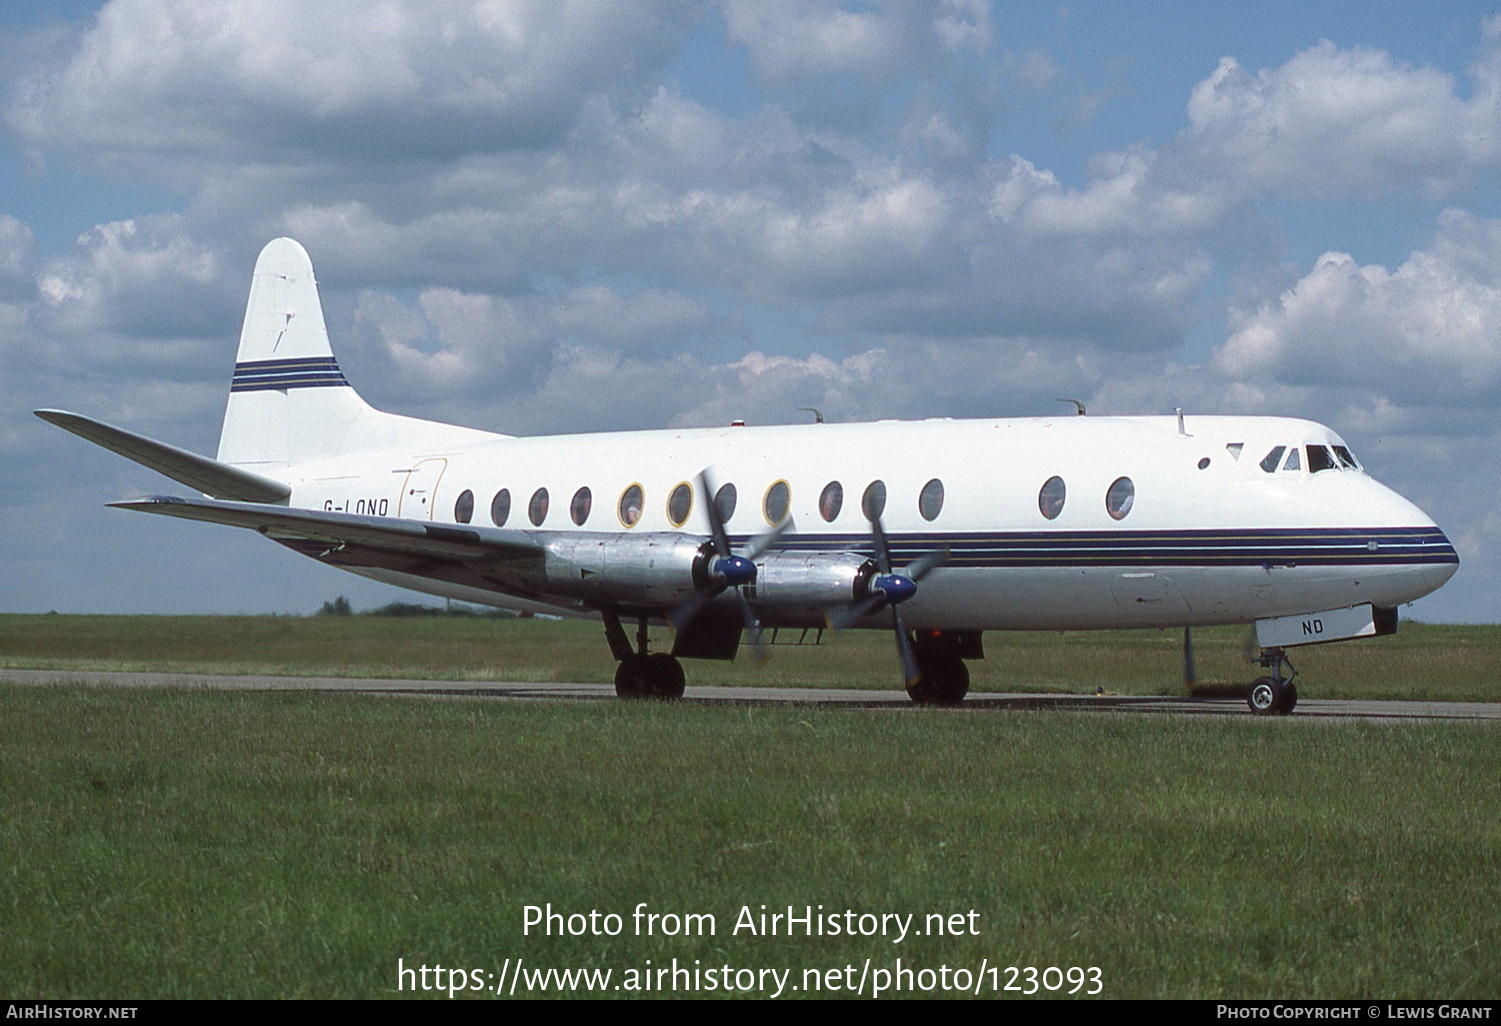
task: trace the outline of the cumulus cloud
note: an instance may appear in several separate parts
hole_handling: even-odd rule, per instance
[[[1484,56],[1474,69],[1470,99],[1461,98],[1454,77],[1437,69],[1406,66],[1384,51],[1338,47],[1326,40],[1280,66],[1250,73],[1232,57],[1224,57],[1213,74],[1194,88],[1188,104],[1189,127],[1184,138],[1196,161],[1212,162],[1243,191],[1317,197],[1376,194],[1417,184],[1443,192],[1467,181],[1477,168],[1495,166],[1501,141],[1501,83],[1495,51],[1501,36],[1488,23]]]
[[[1296,285],[1273,302],[1238,318],[1237,326],[1214,360],[1217,369],[1227,377],[1278,380],[1297,384],[1362,385],[1404,403],[1429,405],[1501,399],[1501,221],[1486,220],[1456,209],[1444,213],[1438,235],[1430,249],[1415,252],[1393,272],[1379,265],[1361,266],[1345,253],[1327,253]]]
[[[307,4],[286,0],[252,0],[231,4],[204,4],[186,0],[114,0],[99,12],[56,67],[51,46],[37,55],[38,66],[14,84],[5,120],[33,148],[71,153],[92,164],[123,158],[162,172],[169,161],[199,170],[232,162],[283,161],[306,155],[355,157],[364,162],[449,159],[471,152],[545,146],[564,136],[592,97],[632,103],[643,81],[673,53],[690,10],[682,3],[618,4],[521,0],[419,5],[392,0]]]

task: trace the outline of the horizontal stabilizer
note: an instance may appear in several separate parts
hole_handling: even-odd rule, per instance
[[[240,500],[255,503],[286,503],[292,491],[287,484],[73,413],[57,410],[36,410],[38,417],[188,486],[219,499]]]
[[[157,497],[111,503],[113,507],[256,530],[276,540],[305,539],[328,543],[335,550],[343,546],[435,560],[465,562],[541,557],[543,546],[527,532],[465,525],[441,525],[412,520],[243,503],[173,497]]]

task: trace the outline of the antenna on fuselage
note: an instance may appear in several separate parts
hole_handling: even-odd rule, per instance
[[[818,408],[808,407],[802,407],[798,410],[813,413],[815,418],[815,423],[822,424],[824,423],[824,416]]]
[[[1081,400],[1070,398],[1060,398],[1056,400],[1060,402],[1070,403],[1074,405],[1077,411],[1077,416],[1086,416],[1086,406]]]

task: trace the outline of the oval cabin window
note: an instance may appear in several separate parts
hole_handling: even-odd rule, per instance
[[[1066,487],[1061,477],[1055,476],[1047,480],[1040,490],[1038,501],[1040,511],[1045,518],[1049,520],[1056,519],[1060,514],[1064,506],[1066,498]]]
[[[491,502],[490,511],[492,521],[496,527],[503,527],[508,519],[511,508],[511,496],[508,490],[503,488],[496,493]]]
[[[576,526],[583,526],[587,520],[592,509],[592,493],[588,487],[581,487],[574,495],[570,505],[570,516]]]
[[[737,491],[733,483],[727,483],[720,487],[716,495],[715,499],[719,512],[721,521],[728,524],[735,512],[737,504]]]
[[[674,527],[681,527],[687,520],[692,508],[692,488],[685,482],[677,485],[670,494],[667,506],[667,513],[669,520]]]
[[[778,525],[786,518],[790,505],[790,485],[784,480],[779,480],[767,489],[763,502],[763,514],[768,523],[774,526]]]
[[[631,484],[622,494],[618,503],[617,512],[618,517],[623,526],[630,528],[639,523],[644,507],[644,495],[642,487],[638,484]]]
[[[819,504],[819,514],[827,522],[833,522],[842,510],[843,496],[842,485],[835,480],[827,484],[820,495]]]
[[[880,480],[875,480],[867,487],[862,497],[861,509],[864,516],[869,522],[874,522],[880,519],[884,512],[887,499],[887,491],[884,482]]]
[[[926,483],[920,493],[918,503],[920,515],[927,521],[934,521],[942,510],[945,496],[944,487],[941,481],[936,478]]]
[[[465,489],[458,497],[455,503],[454,514],[456,522],[466,524],[471,522],[474,510],[474,496],[471,490]]]
[[[530,501],[528,511],[529,518],[534,526],[541,526],[547,517],[550,499],[548,491],[545,487],[537,489]]]
[[[1106,500],[1106,508],[1109,515],[1116,520],[1122,520],[1129,514],[1134,503],[1135,488],[1133,483],[1129,477],[1122,477],[1114,481],[1107,491]]]

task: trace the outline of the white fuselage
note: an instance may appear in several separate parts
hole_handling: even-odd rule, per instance
[[[940,420],[650,431],[522,438],[499,436],[416,436],[405,446],[291,466],[292,507],[549,532],[710,534],[697,477],[704,470],[715,488],[733,484],[738,499],[725,527],[738,545],[773,528],[765,507],[785,482],[790,526],[773,548],[871,553],[862,496],[874,481],[886,488],[882,518],[897,568],[935,550],[948,555],[903,610],[912,629],[1088,629],[1233,623],[1365,603],[1393,608],[1442,586],[1458,566],[1452,546],[1419,509],[1348,462],[1311,472],[1309,447],[1349,452],[1330,429],[1310,421],[1256,417],[1068,417],[998,420]],[[589,612],[578,598],[526,596],[381,570],[362,570],[373,577],[430,592],[507,607]],[[1055,476],[1063,483],[1063,504],[1046,517],[1040,491]],[[843,505],[831,519],[825,488],[838,483]],[[510,500],[503,522],[491,518],[492,504],[503,490]],[[622,499],[639,488],[639,516],[621,512]],[[1106,496],[1122,477],[1130,482],[1128,503]],[[680,485],[692,493],[688,508],[668,502]],[[534,517],[538,489],[547,491],[546,516]],[[1279,445],[1285,452],[1267,471],[1261,463]],[[934,481],[941,483],[941,507],[934,509]],[[1283,466],[1295,450],[1298,466]]]

